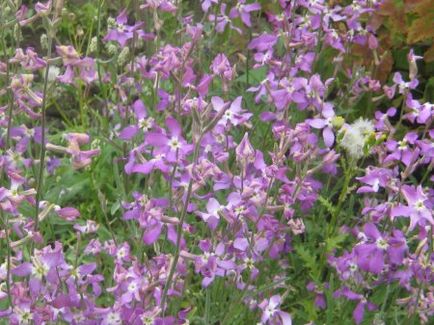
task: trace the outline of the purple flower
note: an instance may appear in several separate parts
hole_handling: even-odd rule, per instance
[[[384,168],[379,168],[371,166],[367,168],[365,176],[359,177],[357,179],[366,185],[360,187],[357,191],[357,193],[375,193],[379,191],[380,187],[385,188],[389,183],[395,175],[392,170]]]
[[[384,160],[384,162],[398,161],[402,161],[406,166],[410,166],[419,156],[420,150],[419,148],[413,148],[409,145],[415,145],[419,135],[415,132],[408,132],[401,141],[397,141],[392,139],[385,142],[386,147],[390,153]]]
[[[218,4],[219,0],[202,0],[201,3],[202,10],[205,12],[208,12],[209,8],[214,4]]]
[[[403,116],[413,123],[426,124],[428,120],[432,119],[434,115],[434,104],[428,103],[422,104],[417,100],[413,100],[411,93],[408,93],[406,100],[406,106],[412,110],[408,113]]]
[[[279,307],[282,302],[282,298],[278,295],[274,295],[268,299],[262,301],[259,305],[259,307],[262,311],[261,321],[265,324],[274,324],[276,323],[284,325],[292,325],[292,320],[291,316],[287,313],[280,310]]]
[[[109,30],[107,34],[104,38],[104,41],[114,41],[118,42],[121,47],[125,46],[128,40],[133,38],[135,33],[142,38],[146,38],[150,36],[149,34],[145,34],[140,28],[143,26],[143,22],[138,22],[134,25],[130,26],[131,25],[126,25],[128,19],[127,16],[127,11],[125,8],[116,18],[115,26]]]
[[[389,245],[386,239],[383,238],[378,230],[374,224],[369,223],[364,226],[364,232],[359,233],[359,236],[362,240],[354,249],[357,263],[360,269],[371,273],[378,274],[382,271],[385,263],[384,258],[385,251],[388,249]]]
[[[403,185],[401,191],[401,193],[404,197],[408,205],[400,204],[392,208],[391,213],[392,218],[401,216],[410,218],[410,230],[414,229],[416,225],[425,226],[429,224],[434,225],[434,220],[432,214],[432,206],[423,190],[421,185],[417,186]]]
[[[279,86],[282,88],[275,90],[270,91],[275,105],[278,110],[284,110],[290,103],[294,102],[298,103],[298,102],[302,103],[306,101],[304,96],[303,91],[308,81],[304,78],[300,78],[296,78],[290,79],[285,78],[280,81]]]
[[[24,69],[32,70],[37,70],[46,67],[46,63],[43,59],[38,57],[37,53],[33,50],[35,49],[29,47],[29,48],[26,49],[25,54],[21,48],[16,49],[15,55],[14,58],[10,59],[10,63],[15,63],[19,62]]]
[[[166,125],[168,129],[168,134],[161,132],[148,132],[145,137],[145,141],[146,143],[159,149],[163,153],[165,158],[169,162],[175,162],[179,159],[181,159],[188,155],[193,149],[192,145],[188,144],[182,136],[182,130],[180,125],[174,118],[170,117],[166,119]]]
[[[141,129],[145,133],[149,131],[154,125],[154,120],[150,116],[148,119],[148,115],[146,107],[143,102],[139,98],[133,103],[132,107],[134,111],[136,117],[137,123],[133,125],[129,125],[122,130],[119,135],[119,138],[123,140],[131,140],[137,133]]]
[[[52,5],[52,0],[50,0],[45,3],[38,2],[35,4],[35,8],[36,12],[40,15],[49,15],[47,14],[51,11]]]
[[[154,10],[160,10],[164,12],[168,12],[172,13],[176,12],[177,8],[173,3],[173,1],[169,0],[146,0],[144,4],[140,6],[141,9],[148,8],[150,8]]]
[[[246,132],[243,138],[235,150],[236,154],[236,158],[244,167],[242,168],[245,168],[248,162],[249,163],[254,162],[256,156],[256,152],[252,145],[251,144],[248,138],[248,133]]]
[[[370,311],[376,310],[377,306],[372,303],[368,302],[366,298],[362,295],[356,293],[352,291],[347,287],[343,287],[343,288],[338,290],[334,293],[334,297],[336,298],[341,297],[345,297],[350,300],[354,300],[359,302],[358,303],[355,308],[353,312],[353,317],[356,323],[356,324],[360,324],[363,320],[364,318],[365,310],[367,309]]]
[[[259,51],[257,52],[262,52],[266,51],[271,50],[276,43],[277,43],[278,37],[277,35],[264,33],[259,36],[252,39],[248,46],[249,49]]]
[[[197,212],[197,213],[208,225],[211,229],[215,229],[217,226],[220,218],[219,213],[223,208],[224,206],[220,205],[220,203],[214,198],[210,198],[207,203],[206,208],[207,212],[206,213],[202,212]]]
[[[394,74],[393,81],[398,87],[400,95],[401,94],[405,94],[409,92],[409,90],[414,89],[417,87],[418,83],[419,83],[417,79],[414,79],[409,82],[405,82],[402,77],[402,75],[398,72],[397,72]]]
[[[227,24],[229,24],[230,28],[237,31],[237,32],[241,34],[243,32],[239,28],[234,26],[231,21],[230,17],[227,16],[225,12],[226,12],[227,4],[223,2],[220,6],[220,15],[218,15],[210,14],[208,17],[209,21],[214,23],[215,20],[217,23],[215,27],[215,30],[220,33],[223,33]]]
[[[226,109],[223,115],[218,124],[226,127],[231,126],[237,126],[247,122],[253,114],[249,113],[241,108],[242,98],[243,97],[239,96],[231,103],[229,109]],[[211,100],[212,105],[215,110],[218,114],[223,109],[225,109],[225,105],[228,105],[220,97],[214,96]]]
[[[328,109],[323,109],[322,114],[324,118],[323,119],[319,118],[312,119],[307,121],[308,124],[312,127],[318,129],[322,129],[323,139],[324,137],[324,142],[327,147],[332,147],[335,139],[335,137],[333,132],[333,128],[332,121],[335,115],[335,114],[332,108],[331,107]]]
[[[233,19],[237,17],[240,17],[243,22],[246,26],[251,27],[252,25],[250,19],[250,13],[254,11],[257,11],[261,9],[261,5],[258,3],[245,4],[245,0],[239,0],[236,5],[236,6],[231,9],[229,15],[230,18]]]
[[[61,208],[60,207],[56,209],[55,210],[59,217],[68,221],[72,221],[79,217],[80,216],[80,212],[76,209],[71,207]]]
[[[211,68],[214,74],[219,76],[224,79],[228,80],[232,80],[234,73],[234,71],[231,66],[229,61],[225,55],[226,54],[220,53],[214,59],[211,65]]]
[[[314,292],[315,294],[315,306],[321,309],[325,309],[327,306],[326,302],[326,298],[323,291],[313,282],[309,282],[307,286],[308,291]],[[326,287],[328,287],[327,285],[326,283]]]

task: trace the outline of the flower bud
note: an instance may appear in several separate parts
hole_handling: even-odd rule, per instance
[[[332,126],[336,129],[340,129],[343,125],[345,123],[345,119],[343,117],[339,116],[335,116],[335,118],[334,116],[332,120],[331,123],[332,121]]]
[[[239,144],[236,148],[236,159],[243,164],[245,164],[249,162],[253,162],[255,159],[255,151],[248,138],[248,133],[246,132],[243,138]]]
[[[42,34],[40,38],[40,42],[41,46],[42,49],[47,50],[48,48],[48,38],[46,34]]]
[[[97,50],[97,37],[93,36],[89,45],[89,53],[95,53]]]
[[[418,70],[416,61],[419,59],[423,58],[420,56],[415,55],[413,49],[411,49],[407,57],[409,64],[409,76],[410,80],[412,80],[417,76]]]
[[[117,61],[120,66],[122,66],[128,61],[128,57],[130,52],[128,47],[124,47],[120,53]]]
[[[118,49],[117,45],[115,43],[111,42],[107,43],[106,44],[106,48],[107,52],[111,55],[115,55],[117,53]]]
[[[109,17],[107,20],[107,25],[108,29],[114,29],[116,26],[116,21],[113,17]]]

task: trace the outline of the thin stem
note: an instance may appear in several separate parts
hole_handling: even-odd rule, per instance
[[[8,120],[6,138],[6,148],[9,148],[10,142],[10,132],[12,123],[13,103],[13,97],[11,89],[9,84],[10,82],[10,66],[9,61],[7,55],[6,47],[5,36],[4,28],[2,28],[2,37],[1,37],[3,52],[4,60],[6,64],[6,78],[5,83],[7,88],[8,104]]]
[[[0,212],[1,220],[4,225],[5,231],[5,236],[7,248],[7,252],[6,279],[6,288],[8,299],[9,305],[13,308],[13,304],[11,290],[10,282],[11,274],[11,243],[9,235],[9,231],[8,220],[7,215],[5,215],[3,210],[0,207]]]
[[[165,285],[161,301],[160,307],[164,315],[167,296],[168,291],[172,283],[174,275],[178,262],[180,254],[180,246],[184,222],[187,212],[188,207],[192,193],[193,181],[193,177],[191,177],[188,186],[186,198],[182,209],[177,230],[177,235],[174,258],[171,264],[168,277]],[[195,144],[193,159],[193,164],[192,171],[194,171],[196,166],[199,154],[200,144],[204,134],[202,132]]]
[[[99,85],[102,92],[104,107],[103,116],[108,113],[107,92],[107,91],[102,79],[101,64],[100,60],[101,48],[100,44],[101,42],[101,36],[100,38],[101,30],[101,13],[102,7],[104,4],[105,0],[100,0],[99,3],[98,7],[97,20],[98,20],[97,25],[97,32],[96,39],[97,37],[96,48],[96,52],[97,60],[96,58],[97,72]]]
[[[7,54],[5,38],[5,30],[6,29],[2,28],[2,38],[1,36],[2,45],[4,60],[6,64],[6,77],[5,84],[7,88],[8,104],[8,122],[7,127],[5,147],[6,151],[10,148],[10,132],[12,123],[13,103],[13,97],[9,83],[10,83],[10,67],[8,58]],[[13,304],[10,285],[11,269],[11,243],[9,235],[9,222],[7,217],[4,213],[0,206],[0,212],[1,220],[4,225],[7,250],[6,281],[6,287],[8,298],[9,304],[12,308]],[[4,175],[3,170],[0,174],[0,183],[2,182]]]
[[[41,109],[41,137],[40,160],[40,164],[37,181],[36,196],[34,223],[34,231],[38,231],[39,219],[39,205],[42,197],[43,181],[45,165],[46,146],[45,142],[46,120],[46,107],[47,99],[48,81],[49,69],[50,65],[47,59],[47,64],[44,77],[43,98]],[[51,30],[47,32],[48,39],[48,43],[47,58],[50,59],[52,51],[53,31]],[[33,250],[33,244],[32,246],[32,252]]]
[[[210,308],[210,288],[207,288],[206,291],[205,311],[204,320],[205,324],[210,324],[209,320]]]
[[[352,161],[351,163],[350,161],[348,166],[345,162],[344,169],[344,181],[342,189],[338,199],[338,202],[335,211],[332,215],[332,216],[329,227],[329,232],[328,230],[329,235],[333,234],[335,231],[337,224],[338,220],[337,219],[342,209],[342,206],[345,201],[350,183],[351,180],[353,176],[353,170]]]

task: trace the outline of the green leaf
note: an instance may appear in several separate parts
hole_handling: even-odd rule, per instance
[[[347,237],[347,234],[345,234],[341,233],[333,237],[327,238],[326,241],[326,248],[327,252],[329,252],[336,248],[339,248],[341,243],[344,242]]]
[[[296,252],[303,261],[305,265],[305,267],[309,269],[311,274],[314,279],[314,280],[318,281],[319,279],[319,273],[318,275],[319,270],[317,266],[318,264],[316,258],[316,256],[311,253],[308,249],[300,245],[299,245],[294,248]]]
[[[328,212],[332,215],[336,213],[336,209],[330,201],[326,198],[320,195],[318,199],[321,204],[325,207]]]
[[[267,67],[266,66],[262,66],[262,67],[255,69],[253,69],[249,70],[249,84],[257,84],[264,80],[266,76],[267,71]],[[235,80],[239,82],[247,83],[247,74],[243,74]]]

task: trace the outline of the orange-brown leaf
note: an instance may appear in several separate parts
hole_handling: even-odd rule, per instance
[[[434,37],[434,15],[427,15],[415,20],[410,26],[407,38],[408,43],[412,44],[420,41],[429,40]]]
[[[425,52],[424,56],[424,60],[427,62],[433,62],[434,60],[434,44],[432,44],[430,48]]]

